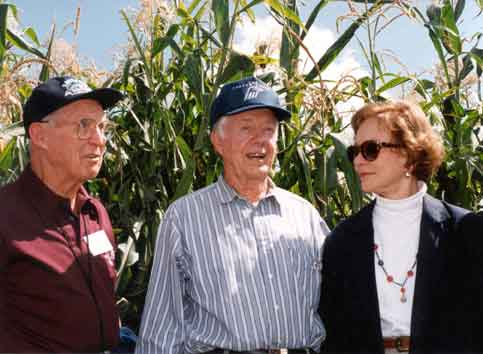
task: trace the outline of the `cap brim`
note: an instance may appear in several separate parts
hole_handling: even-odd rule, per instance
[[[247,111],[253,110],[256,109],[262,109],[264,108],[272,110],[279,121],[283,121],[287,120],[291,117],[291,113],[288,111],[282,108],[275,106],[258,104],[260,105],[251,105],[242,107],[223,114],[225,116],[229,116]]]
[[[108,88],[100,88],[102,89],[97,89],[83,94],[73,95],[68,99],[69,103],[82,99],[91,99],[95,100],[100,103],[103,109],[108,109],[114,106],[117,102],[121,100],[124,96],[120,91],[114,89]]]

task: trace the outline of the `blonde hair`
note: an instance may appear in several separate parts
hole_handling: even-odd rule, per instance
[[[408,101],[389,101],[381,103],[371,103],[367,104],[357,111],[352,118],[351,124],[355,134],[363,122],[370,118],[376,118],[381,127],[388,130],[397,144],[401,144],[407,153],[408,161],[407,165],[413,167],[412,173],[419,180],[427,181],[437,170],[443,161],[444,155],[444,149],[441,137],[433,130],[428,118],[418,105]]]

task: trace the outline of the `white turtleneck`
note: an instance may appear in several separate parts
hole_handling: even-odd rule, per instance
[[[384,198],[376,195],[376,202],[373,214],[374,239],[378,247],[378,252],[384,263],[384,267],[389,275],[393,276],[395,281],[402,283],[415,260],[419,245],[420,227],[422,211],[423,197],[428,189],[424,182],[418,181],[418,193],[404,199],[394,200]],[[405,287],[406,302],[401,302],[401,289],[398,285],[388,282],[385,273],[379,265],[376,255],[374,255],[377,290],[381,320],[382,337],[401,336],[409,336],[417,265],[413,270],[414,276],[408,278]]]

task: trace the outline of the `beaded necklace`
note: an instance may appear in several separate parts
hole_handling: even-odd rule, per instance
[[[414,276],[414,269],[417,263],[416,257],[410,269],[406,273],[405,279],[401,282],[396,281],[393,276],[388,273],[384,265],[384,262],[380,256],[378,250],[379,246],[375,243],[373,248],[378,262],[377,263],[383,271],[386,277],[387,282],[396,285],[400,287],[401,296],[400,301],[403,303],[407,302],[406,291],[405,287],[407,282],[409,278]]]

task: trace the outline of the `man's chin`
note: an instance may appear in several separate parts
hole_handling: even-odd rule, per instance
[[[90,180],[96,178],[99,173],[101,167],[93,166],[84,171],[83,175],[85,180]]]
[[[255,179],[264,180],[270,176],[271,169],[269,168],[258,168],[260,169],[253,170],[252,173],[250,173],[253,178]]]

